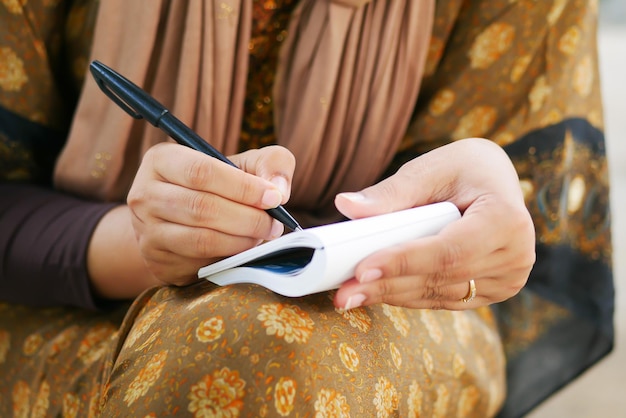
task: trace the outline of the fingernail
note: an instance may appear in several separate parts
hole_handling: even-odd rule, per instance
[[[344,309],[347,310],[355,308],[360,307],[365,300],[366,296],[362,294],[358,293],[349,297],[345,305]]]
[[[288,196],[290,192],[289,190],[289,186],[287,180],[282,176],[274,176],[270,181],[275,185],[276,185],[282,196]]]
[[[280,205],[281,201],[282,201],[282,197],[281,193],[277,190],[273,189],[269,189],[264,192],[262,199],[262,203],[265,207],[270,208],[274,208]]]
[[[274,220],[272,224],[272,227],[270,233],[270,239],[275,239],[283,235],[284,231],[284,225],[280,222],[276,220]]]
[[[340,194],[340,195],[349,200],[355,202],[360,202],[366,200],[366,196],[364,194],[357,192],[345,192]]]
[[[359,282],[364,283],[371,282],[377,280],[381,278],[383,274],[381,270],[379,269],[368,269],[363,272],[357,279]]]

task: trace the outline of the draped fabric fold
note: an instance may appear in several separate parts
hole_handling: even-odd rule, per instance
[[[419,90],[432,24],[434,5],[428,2],[395,1],[391,2],[374,2],[355,11],[341,6],[320,2],[304,5],[292,15],[288,41],[283,47],[275,89],[278,141],[295,152],[298,165],[296,174],[292,205],[297,207],[319,209],[328,208],[337,192],[341,190],[356,190],[374,183],[392,159],[409,122]],[[369,161],[365,167],[361,161]]]
[[[172,2],[165,0],[151,0],[148,8],[144,2],[126,2],[122,0],[110,0],[101,3],[95,33],[91,58],[102,61],[148,91],[167,106],[185,123],[190,125],[215,146],[227,152],[234,152],[238,140],[244,91],[240,85],[247,75],[248,42],[246,36],[250,30],[251,2],[241,1],[241,7],[224,9],[218,3],[195,0]],[[124,198],[142,155],[150,146],[167,139],[163,133],[142,121],[134,121],[101,93],[93,80],[88,77],[85,84],[67,143],[56,165],[55,180],[57,187],[85,196],[108,200],[120,200]],[[111,32],[111,27],[120,28]]]
[[[363,188],[378,179],[392,158],[405,131],[417,98],[429,43],[434,11],[434,1],[323,1],[302,0],[293,15],[280,59],[275,90],[277,142],[293,152],[298,163],[293,186],[292,208],[311,210],[328,209],[336,192]],[[151,1],[151,8],[140,2],[102,1],[95,32],[92,59],[100,60],[150,92],[186,124],[227,155],[236,152],[239,141],[246,79],[252,7],[249,1],[220,2],[193,0],[170,2],[165,0]],[[149,147],[167,139],[163,133],[142,121],[134,121],[104,95],[93,91],[99,87],[87,78],[68,141],[56,165],[55,182],[58,188],[82,195],[108,200],[123,200],[142,156]],[[367,166],[356,164],[363,156],[369,157]],[[123,29],[112,33],[110,27]]]

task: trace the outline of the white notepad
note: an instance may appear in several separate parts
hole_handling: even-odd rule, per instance
[[[284,296],[297,297],[337,288],[345,281],[353,277],[356,265],[367,256],[379,250],[417,238],[436,234],[449,223],[460,218],[460,212],[452,203],[442,202],[377,216],[325,225],[292,232],[281,237],[202,268],[198,272],[198,276],[219,285],[226,285],[238,283],[253,283],[261,285]]]

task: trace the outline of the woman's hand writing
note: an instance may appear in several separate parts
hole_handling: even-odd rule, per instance
[[[185,285],[195,281],[198,268],[221,258],[234,254],[281,235],[284,231],[283,225],[269,216],[264,210],[283,204],[288,200],[295,163],[293,155],[283,147],[272,146],[235,155],[230,158],[240,169],[228,165],[218,160],[186,147],[171,143],[162,143],[151,148],[145,155],[127,197],[127,207],[121,207],[117,218],[128,217],[117,224],[132,224],[139,257],[155,283]],[[108,298],[118,293],[106,277],[104,258],[98,259],[97,247],[91,251],[90,272],[100,293]],[[106,217],[96,231],[100,230],[103,237],[106,233]],[[94,242],[108,242],[111,247],[112,240],[100,239],[94,234]]]

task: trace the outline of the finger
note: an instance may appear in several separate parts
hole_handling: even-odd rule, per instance
[[[206,227],[229,235],[246,236],[261,239],[273,239],[283,234],[284,228],[280,223],[267,216],[265,211],[237,203],[217,195],[188,189],[169,183],[160,183],[156,187],[148,189],[142,195],[134,194],[131,203],[135,213],[140,205],[144,207],[150,205],[150,212],[148,216],[164,221],[192,227]]]
[[[190,284],[198,280],[197,273],[199,269],[207,264],[207,259],[195,259],[186,257],[164,250],[157,250],[153,248],[148,252],[143,255],[145,261],[149,267],[152,274],[159,280],[164,283],[180,286]]]
[[[380,251],[367,257],[356,267],[355,275],[361,282],[384,277],[391,277],[421,274],[429,274],[436,278],[452,281],[462,281],[469,277],[478,277],[484,275],[493,275],[495,269],[504,268],[509,270],[523,267],[529,270],[534,262],[534,233],[529,233],[532,223],[523,219],[518,222],[511,219],[504,220],[502,216],[485,216],[480,209],[471,208],[458,220],[446,226],[437,235],[416,240]],[[484,205],[479,202],[475,208],[480,208]],[[493,213],[486,209],[485,213]]]
[[[470,309],[503,301],[513,296],[519,292],[522,286],[502,286],[502,283],[511,283],[518,281],[515,276],[488,277],[474,280],[474,294],[472,298],[470,280],[466,280],[462,283],[435,286],[427,285],[431,281],[415,276],[388,278],[372,283],[362,284],[355,280],[344,283],[335,295],[335,305],[346,309],[366,305],[371,305],[380,303],[417,309],[438,309],[457,310]]]
[[[290,196],[291,190],[291,186],[296,163],[294,155],[287,149],[281,146],[275,145],[264,147],[260,149],[251,150],[235,155],[230,159],[243,170],[262,178],[268,180],[277,186],[283,197],[282,203],[286,203]]]
[[[434,202],[449,200],[450,196],[454,195],[455,177],[459,168],[450,166],[449,160],[442,158],[439,153],[434,150],[411,161],[410,165],[405,165],[393,175],[375,185],[366,188],[356,193],[341,193],[336,196],[335,203],[338,210],[349,218],[355,219],[387,213]]]
[[[265,209],[278,206],[283,200],[282,194],[274,184],[267,180],[246,172],[202,153],[177,144],[163,143],[150,148],[144,157],[150,161],[160,179],[167,182],[174,183],[189,189],[217,194],[227,199],[247,205]]]
[[[417,276],[407,276],[401,277],[387,278],[364,284],[354,280],[344,283],[337,292],[335,298],[335,304],[340,307],[351,308],[363,305],[370,305],[382,303],[398,306],[420,309],[447,309],[467,295],[467,282],[450,285],[442,284],[435,286],[429,285],[430,281],[423,280],[424,278]]]
[[[334,202],[339,211],[349,218],[361,218],[441,201],[451,201],[463,212],[478,196],[488,191],[501,193],[517,203],[523,204],[523,197],[520,190],[513,190],[510,185],[519,183],[514,166],[502,148],[490,141],[477,138],[470,138],[437,148],[418,157],[405,164],[393,175],[375,185],[354,193],[338,194]],[[491,172],[497,172],[499,176],[490,176]]]
[[[208,228],[191,227],[165,222],[152,225],[152,231],[148,234],[144,234],[141,239],[140,245],[145,248],[154,248],[160,251],[166,251],[187,258],[207,259],[224,257],[247,249],[259,244],[261,240],[254,238],[228,235]]]

